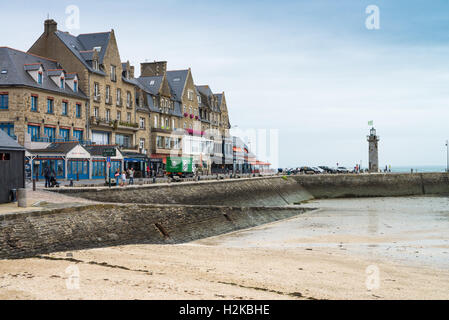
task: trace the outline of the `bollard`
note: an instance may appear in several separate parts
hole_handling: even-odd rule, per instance
[[[76,176],[76,181],[79,181],[79,173],[77,173]]]
[[[21,188],[17,190],[17,193],[18,207],[21,207],[26,208],[27,206],[27,197],[26,190],[25,188]]]
[[[33,179],[33,191],[36,191],[36,179]]]
[[[73,187],[74,186],[73,183],[73,179],[70,179],[69,182],[69,187]]]

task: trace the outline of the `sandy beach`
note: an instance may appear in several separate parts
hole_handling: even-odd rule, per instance
[[[57,253],[30,259],[0,261],[0,299],[449,299],[448,237],[448,198],[411,197],[402,198],[351,199],[314,201],[305,205],[322,209],[289,220],[181,245],[136,245]],[[379,274],[373,283],[373,270]]]

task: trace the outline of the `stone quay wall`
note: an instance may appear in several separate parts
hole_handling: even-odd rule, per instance
[[[52,252],[131,244],[166,244],[186,242],[252,227],[296,216],[306,211],[307,209],[283,207],[256,207],[252,208],[209,206],[146,205],[132,204],[99,204],[41,211],[27,212],[0,215],[0,259],[24,258]]]
[[[127,203],[138,203],[185,204],[190,205],[199,204],[245,206],[280,206],[299,203],[310,199],[353,197],[406,196],[416,195],[449,194],[449,175],[445,173],[419,173],[417,174],[379,174],[317,175],[302,175],[283,177],[278,176],[270,177],[194,182],[148,185],[123,188],[86,188],[54,189],[53,191],[102,202]]]

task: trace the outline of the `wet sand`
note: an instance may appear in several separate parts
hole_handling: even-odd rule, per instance
[[[305,205],[322,209],[289,220],[181,245],[136,245],[97,249],[47,255],[40,258],[0,261],[0,299],[289,299],[449,299],[449,269],[447,265],[449,232],[449,198],[412,197],[404,198],[349,199],[315,201]],[[372,275],[365,273],[370,265],[379,271],[378,286],[370,287]],[[79,270],[79,289],[66,286],[77,282],[77,273],[73,271]]]

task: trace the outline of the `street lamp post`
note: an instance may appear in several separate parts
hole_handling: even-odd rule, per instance
[[[446,170],[449,174],[449,140],[446,140],[446,145],[445,143],[447,150],[447,166]]]

